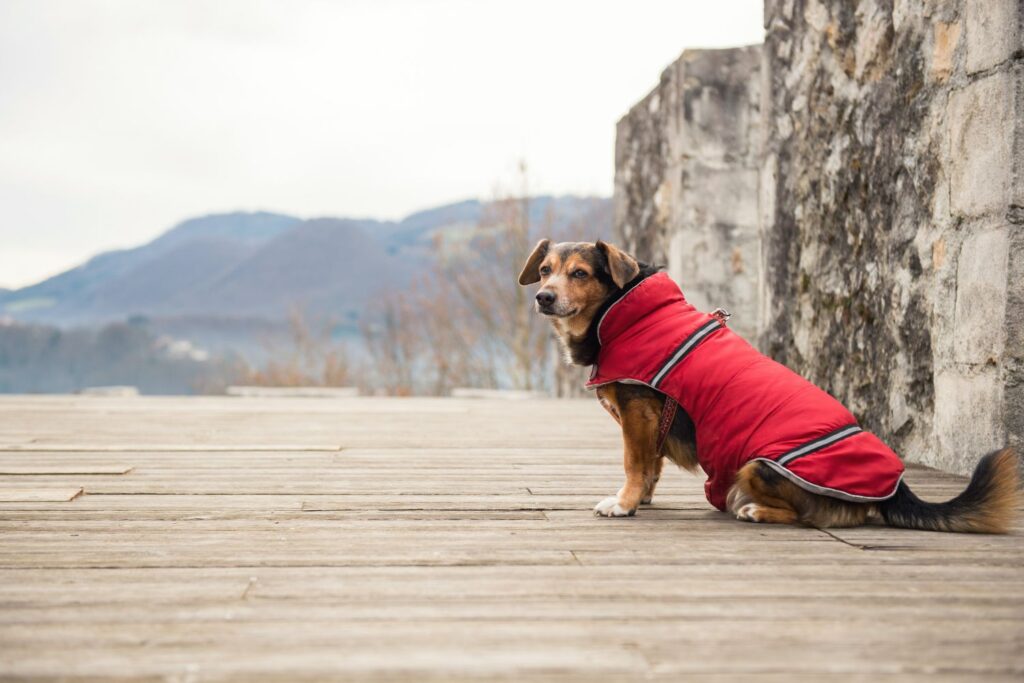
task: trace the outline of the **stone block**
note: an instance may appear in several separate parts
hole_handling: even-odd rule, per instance
[[[760,66],[760,46],[750,48],[741,48],[718,50],[692,50],[684,52],[679,62],[679,99],[676,108],[679,151],[686,156],[707,159],[746,156],[757,152],[756,140],[750,131],[758,124],[759,80],[755,75]]]
[[[1005,322],[1007,297],[1008,229],[989,229],[970,235],[964,241],[958,258],[954,328],[954,358],[957,363],[970,364],[997,364],[1003,352],[1005,340]]]
[[[1006,337],[1004,353],[1008,356],[1024,361],[1024,230],[1019,226],[1011,226],[1007,228],[1008,233],[1006,290],[1006,320],[1005,325]],[[1022,382],[1024,384],[1024,375],[1021,376]]]
[[[1014,117],[1016,105],[1013,73],[997,73],[965,86],[951,94],[947,114],[947,125],[949,133],[948,161],[950,169],[951,208],[956,213],[969,216],[1004,215],[1010,200],[1013,180]]]
[[[716,168],[695,160],[682,167],[682,186],[678,191],[678,209],[676,214],[683,225],[703,225],[720,224],[743,227],[745,231],[756,234],[758,222],[758,177],[756,169],[739,167]]]
[[[969,475],[980,456],[1005,445],[1006,433],[1002,418],[1003,386],[997,368],[991,367],[977,372],[952,368],[937,374],[935,381],[935,407],[934,428],[940,448],[935,452],[921,454],[920,462],[946,471]]]
[[[687,51],[663,72],[659,86],[624,117],[617,128],[615,203],[616,228],[626,247],[645,260],[669,265],[669,273],[682,284],[690,301],[702,309],[723,305],[743,315],[744,332],[753,340],[759,318],[760,239],[758,205],[758,167],[760,160],[761,47],[755,46],[731,49]]]
[[[1024,232],[1018,224],[1010,228],[1007,282],[1006,339],[1003,362],[1005,382],[1004,415],[1010,444],[1017,448],[1019,453],[1024,453]]]
[[[729,325],[750,341],[758,332],[759,312],[758,288],[760,269],[760,241],[752,231],[716,224],[679,231],[673,234],[668,250],[668,273],[681,285],[688,300],[699,309],[709,311],[719,306],[729,309],[735,316]]]
[[[1022,21],[1024,21],[1024,4],[1017,0],[966,0],[966,39],[967,43],[966,70],[971,74],[993,68],[1010,59],[1014,53],[1022,49]]]
[[[954,68],[954,59],[961,32],[961,26],[960,22],[954,23],[937,22],[933,28],[933,47],[931,63],[931,74],[933,78],[943,81],[948,79]]]

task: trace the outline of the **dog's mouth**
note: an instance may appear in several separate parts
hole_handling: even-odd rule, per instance
[[[553,306],[544,306],[538,305],[538,312],[548,317],[561,318],[566,318],[571,317],[577,313],[579,309],[575,308],[566,311],[562,311]]]

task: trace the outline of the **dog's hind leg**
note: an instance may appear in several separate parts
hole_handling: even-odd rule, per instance
[[[739,519],[746,521],[777,523],[796,523],[820,528],[857,526],[865,523],[871,509],[870,505],[845,501],[807,491],[786,478],[763,462],[751,461],[741,468],[727,499],[727,508]]]
[[[736,510],[731,510],[738,520],[759,523],[795,524],[799,521],[796,512],[790,509],[763,506],[756,503],[749,503]]]
[[[751,462],[740,469],[727,497],[727,508],[738,520],[763,523],[795,524],[800,520],[798,514],[792,503],[786,496],[787,491],[777,486],[775,481],[766,481],[761,475],[761,463]]]

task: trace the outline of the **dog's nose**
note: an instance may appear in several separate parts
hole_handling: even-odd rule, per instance
[[[556,295],[551,292],[541,290],[536,296],[536,300],[540,306],[549,306],[554,303],[556,299]]]

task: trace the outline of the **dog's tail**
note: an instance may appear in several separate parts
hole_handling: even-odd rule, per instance
[[[878,506],[878,510],[886,524],[896,527],[949,532],[1007,533],[1013,521],[1020,499],[1017,456],[1010,447],[983,456],[978,464],[966,489],[953,499],[942,503],[931,503],[920,500],[903,481],[893,496]]]

